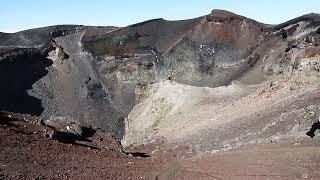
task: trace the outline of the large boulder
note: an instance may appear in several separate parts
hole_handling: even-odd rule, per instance
[[[63,132],[72,134],[79,137],[82,137],[83,133],[82,128],[83,128],[81,124],[74,119],[69,117],[53,116],[49,119],[44,121],[44,125],[45,125],[51,128],[55,131]]]

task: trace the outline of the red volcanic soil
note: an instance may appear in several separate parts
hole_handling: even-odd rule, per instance
[[[266,179],[270,180],[275,179],[320,179],[320,174],[318,170],[320,168],[319,149],[319,143],[315,143],[311,139],[304,144],[292,145],[294,144],[285,144],[255,145],[226,152],[209,155],[193,156],[187,147],[180,147],[173,150],[166,149],[158,145],[148,145],[131,148],[131,152],[139,151],[141,153],[131,153],[134,155],[129,155],[123,151],[116,141],[109,136],[102,133],[95,135],[90,138],[91,142],[79,142],[72,144],[66,144],[46,138],[44,134],[47,128],[42,126],[27,122],[29,118],[21,118],[18,120],[11,116],[11,118],[2,115],[0,119],[0,179],[155,179],[246,179]]]
[[[82,141],[77,144],[64,144],[57,141],[46,138],[43,134],[45,128],[41,126],[21,121],[11,121],[10,118],[3,118],[2,116],[0,123],[0,179],[90,179],[151,179],[156,178],[157,173],[165,162],[159,159],[155,159],[150,157],[133,157],[119,151],[117,145],[110,138],[100,136],[98,140],[107,139],[107,147],[97,147],[94,145],[81,145]]]

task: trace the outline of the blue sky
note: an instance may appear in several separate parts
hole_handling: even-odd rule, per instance
[[[313,12],[320,13],[320,0],[152,0],[61,0],[0,0],[1,9],[0,14],[1,19],[0,26],[0,32],[13,32],[25,29],[60,24],[107,25],[124,26],[150,19],[161,17],[168,20],[188,19],[208,14],[214,9],[225,9],[257,20],[263,22],[273,24],[279,23],[304,14]]]

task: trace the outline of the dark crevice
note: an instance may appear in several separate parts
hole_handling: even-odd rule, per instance
[[[320,129],[320,122],[318,121],[314,123],[311,128],[306,134],[307,135],[312,138],[316,137],[315,136],[315,132],[319,129]]]
[[[44,110],[41,103],[41,100],[29,95],[26,91],[32,89],[32,85],[37,81],[43,77],[49,72],[45,68],[52,65],[52,61],[46,57],[36,50],[30,51],[30,49],[22,49],[26,52],[22,54],[21,53],[16,56],[10,56],[0,61],[0,79],[1,83],[0,90],[0,110],[3,111],[14,112],[18,113],[36,115],[40,115]]]
[[[285,39],[288,37],[287,31],[283,29],[281,29],[280,32],[282,38]]]
[[[62,143],[71,144],[75,143],[77,141],[82,141],[91,142],[91,140],[87,140],[87,139],[73,133],[66,132],[60,131],[54,131],[53,136],[52,134],[51,138],[56,140]]]
[[[83,126],[81,127],[82,133],[80,134],[58,130],[51,126],[45,125],[51,129],[49,132],[47,132],[46,136],[51,139],[56,140],[61,143],[66,144],[70,144],[79,146],[88,147],[92,149],[99,149],[98,147],[82,143],[87,142],[89,143],[93,142],[90,138],[94,136],[98,130],[91,127],[87,127]]]
[[[95,129],[88,127],[82,127],[82,137],[85,138],[89,138],[95,135],[96,131]]]
[[[57,140],[59,142],[65,144],[70,144],[78,146],[87,147],[91,148],[92,149],[100,149],[97,147],[85,144],[79,143],[80,142],[92,142],[92,140],[86,138],[88,138],[88,137],[77,135],[73,133],[58,131],[54,131],[54,132],[51,137],[51,139]]]
[[[124,154],[133,156],[134,157],[138,157],[145,158],[150,157],[147,153],[139,152],[123,152]]]
[[[6,113],[0,112],[0,126],[15,127],[19,127],[11,122],[17,121],[15,120],[17,119],[13,118],[8,117],[8,115],[4,114]]]

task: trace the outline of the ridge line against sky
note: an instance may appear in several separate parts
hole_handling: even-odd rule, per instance
[[[0,0],[1,9],[0,14],[2,19],[0,25],[0,32],[13,32],[33,28],[61,24],[74,24],[85,25],[108,26],[117,26],[121,27],[151,19],[158,18],[163,18],[167,20],[180,20],[194,18],[209,14],[212,9],[222,9],[230,11],[267,24],[277,24],[308,13],[320,13],[320,0],[307,0],[303,1],[299,0],[196,0],[164,0],[160,1],[142,0],[133,1],[129,0],[116,1],[102,0],[57,0],[53,1],[45,0]]]

